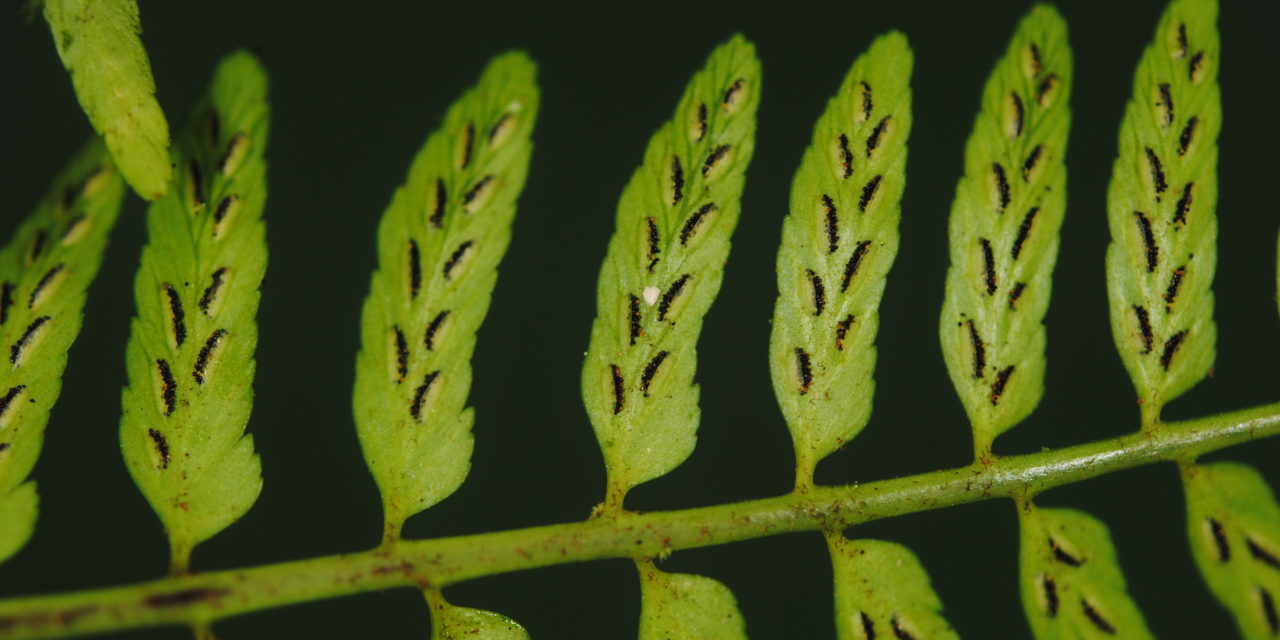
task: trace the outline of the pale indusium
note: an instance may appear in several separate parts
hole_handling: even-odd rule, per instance
[[[1173,495],[1174,468],[1182,473],[1191,551],[1161,561],[1198,567],[1224,608],[1216,635],[1275,639],[1278,627],[1277,503],[1260,473],[1275,469],[1196,459],[1202,454],[1280,432],[1280,404],[1183,421],[1160,407],[1227,353],[1206,339],[1216,309],[1226,345],[1228,288],[1210,305],[1219,73],[1244,62],[1220,53],[1212,2],[1174,2],[1137,72],[1120,143],[1103,154],[1105,168],[1080,151],[1081,131],[1110,138],[1117,123],[1080,118],[1089,99],[1105,97],[1117,114],[1126,92],[1103,95],[1088,61],[1095,26],[1073,19],[1070,49],[1064,19],[1038,6],[1019,23],[1014,12],[992,11],[1002,32],[971,43],[981,59],[971,81],[949,94],[950,118],[975,125],[963,166],[958,146],[931,148],[938,122],[931,35],[910,27],[907,36],[858,37],[839,52],[839,63],[802,85],[788,82],[778,49],[760,33],[765,84],[752,45],[734,37],[703,63],[685,49],[681,64],[664,64],[667,83],[630,75],[627,87],[638,111],[650,106],[643,129],[615,150],[594,146],[603,165],[614,150],[630,169],[690,73],[695,74],[671,121],[657,133],[619,207],[596,308],[610,340],[589,346],[601,359],[579,359],[586,335],[571,346],[573,364],[583,364],[584,393],[611,481],[596,516],[577,523],[413,541],[439,525],[481,476],[480,453],[503,447],[517,429],[544,436],[573,431],[593,447],[584,419],[508,421],[483,397],[491,345],[546,339],[547,335],[476,331],[494,293],[491,322],[517,313],[528,327],[561,307],[506,307],[502,286],[533,266],[511,254],[497,289],[491,287],[519,198],[512,248],[535,244],[522,232],[570,218],[609,218],[626,174],[613,175],[606,203],[580,205],[591,190],[559,192],[555,206],[531,206],[542,182],[567,169],[545,159],[570,143],[558,133],[584,119],[568,117],[556,77],[568,75],[564,60],[543,58],[536,88],[532,63],[522,54],[499,56],[452,108],[444,108],[470,77],[418,74],[432,95],[402,134],[408,138],[402,159],[420,143],[422,132],[438,124],[387,209],[377,239],[377,271],[356,333],[356,296],[344,320],[306,314],[307,321],[361,343],[356,431],[337,419],[354,465],[357,439],[377,482],[367,482],[368,516],[358,520],[374,550],[249,568],[210,571],[215,544],[225,545],[261,515],[271,492],[289,481],[286,455],[266,445],[289,425],[262,418],[276,388],[227,349],[252,329],[257,280],[238,281],[239,267],[262,263],[261,235],[246,234],[254,248],[206,265],[236,234],[262,229],[249,195],[265,177],[248,169],[262,160],[255,119],[203,117],[203,102],[175,127],[173,185],[154,210],[213,225],[210,235],[156,234],[148,251],[185,241],[196,247],[202,281],[194,297],[166,270],[184,269],[185,260],[145,260],[144,274],[161,274],[137,304],[157,351],[140,361],[153,377],[130,387],[134,465],[180,469],[200,404],[228,426],[216,431],[242,448],[242,414],[199,401],[198,392],[230,383],[259,391],[250,430],[262,455],[267,491],[246,519],[199,546],[186,572],[130,586],[0,600],[0,638],[178,624],[231,638],[257,627],[259,619],[221,624],[233,614],[364,591],[399,588],[436,638],[526,636],[510,618],[453,604],[487,605],[477,592],[449,586],[470,579],[573,561],[618,558],[638,568],[641,637],[775,637],[758,622],[768,609],[738,576],[682,550],[793,531],[822,532],[830,554],[835,606],[822,616],[840,638],[992,637],[956,595],[954,569],[916,542],[900,544],[865,539],[874,529],[845,527],[877,519],[995,497],[1003,504],[1011,558],[1021,555],[1022,574],[1010,567],[964,584],[1017,588],[1034,638],[1143,637],[1168,625],[1168,612],[1152,606],[1148,566],[1123,564],[1135,557],[1122,524],[1069,494],[1042,495],[1047,489],[1156,460]],[[1119,266],[1134,271],[1110,281],[1118,352],[1139,358],[1134,383],[1145,410],[1138,434],[1025,455],[1000,455],[1044,417],[1067,359],[1052,347],[1068,341],[1061,318],[1105,326],[1102,315],[1048,302],[1050,275],[1056,292],[1090,279],[1065,265],[1079,253],[1071,231],[1090,220],[1103,232],[1102,189],[1063,202],[1067,167],[1079,185],[1092,167],[1105,174],[1116,155],[1117,185],[1111,195]],[[764,387],[767,360],[786,424],[761,420],[784,448],[789,435],[798,467],[790,479],[796,491],[773,498],[675,511],[635,512],[655,505],[647,482],[680,484],[716,438],[722,410],[714,401],[721,322],[753,323],[724,297],[714,307],[698,286],[724,277],[726,293],[748,280],[764,310],[754,318],[757,339],[737,345]],[[894,346],[895,304],[905,297],[932,298],[918,342],[932,344],[938,329],[949,359],[914,358],[939,375],[940,400],[969,410],[974,462],[960,468],[850,486],[822,486],[850,452],[874,448],[879,428],[933,437],[947,430],[970,436],[960,423],[920,424],[897,417],[884,393],[899,362]],[[67,292],[76,258],[55,253],[24,225],[11,245],[25,261],[35,246],[54,264],[33,262],[12,278],[11,313],[27,313],[4,345],[32,373],[29,349],[58,347],[54,317],[27,332]],[[298,107],[283,92],[293,77],[282,59],[273,68],[272,269],[266,282],[292,288],[287,253],[300,231],[326,223],[315,211],[293,212],[285,199],[289,158],[279,135]],[[946,260],[945,205],[928,210],[917,206],[929,173],[907,170],[936,155],[949,190],[960,180],[952,214],[953,279],[938,311],[943,273],[936,292],[903,277],[924,252],[915,232],[933,229],[935,259]],[[773,325],[765,323],[775,290],[743,263],[768,261],[747,252],[751,229],[783,227]],[[510,600],[489,603],[529,625],[535,635],[590,634],[595,628],[560,630]],[[232,93],[263,109],[261,70],[242,65]],[[364,219],[371,232],[393,176],[371,188],[373,204],[340,215]],[[264,368],[283,336],[264,314],[258,355]],[[797,164],[791,201],[762,198],[759,185],[784,184]],[[43,490],[40,542],[65,495]],[[768,116],[784,101],[805,101],[809,112],[798,122]],[[541,363],[524,362],[504,348],[511,369],[522,382],[544,370]],[[22,472],[16,494],[32,496],[30,480],[51,481],[45,466]],[[308,283],[333,284],[326,259],[307,263]],[[681,445],[649,459],[655,433]],[[792,537],[820,559],[822,541],[810,533]],[[577,251],[585,244],[538,245],[541,256]],[[70,225],[85,202],[48,210]],[[535,500],[532,484],[507,484],[518,499]],[[768,132],[787,126],[792,147],[779,147]],[[1239,212],[1219,207],[1223,230],[1239,223]],[[467,76],[479,71],[484,55],[465,53]],[[257,465],[232,467],[256,489]],[[91,361],[72,349],[70,377]],[[560,279],[538,291],[547,302],[558,298]],[[90,292],[90,327],[105,278]],[[43,552],[29,543],[8,567]],[[193,502],[175,518],[203,518]],[[1127,394],[1117,352],[1107,352]],[[0,390],[37,388],[17,378]],[[995,60],[984,92],[976,80]],[[739,217],[731,261],[727,235]],[[401,529],[406,518],[451,495]],[[266,288],[264,312],[281,289]],[[1119,487],[1132,486],[1129,473],[1114,476]],[[1067,150],[1067,108],[1075,112]],[[45,460],[63,456],[51,440]],[[964,532],[927,532],[952,541]],[[1090,288],[1105,301],[1101,277]],[[72,435],[55,421],[49,434]],[[680,420],[653,420],[664,409]]]

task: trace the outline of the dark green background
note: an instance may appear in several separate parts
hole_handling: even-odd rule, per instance
[[[703,419],[698,449],[680,469],[632,492],[630,508],[666,509],[780,494],[791,488],[791,444],[772,397],[766,354],[775,288],[772,264],[791,179],[814,121],[853,59],[882,30],[903,29],[915,47],[914,114],[900,251],[883,304],[875,416],[861,437],[818,469],[821,483],[866,481],[967,463],[971,448],[968,428],[940,357],[936,330],[947,259],[946,218],[982,83],[1028,3],[846,2],[830,7],[618,4],[559,9],[541,4],[240,2],[143,2],[143,19],[162,104],[176,126],[220,56],[237,45],[257,46],[273,78],[268,229],[271,257],[263,292],[253,433],[264,464],[265,488],[254,510],[194,554],[196,569],[237,567],[369,548],[379,540],[379,502],[358,450],[349,410],[360,306],[374,265],[374,225],[420,143],[491,55],[511,47],[526,48],[539,63],[543,100],[533,164],[489,320],[480,333],[471,401],[478,409],[474,469],[461,491],[407,525],[409,538],[461,534],[585,518],[603,492],[603,464],[579,399],[578,372],[594,309],[595,276],[613,223],[615,203],[650,134],[669,116],[684,84],[714,45],[738,30],[757,43],[765,70],[758,142],[722,295],[707,319],[700,351]],[[996,444],[998,453],[1024,452],[1117,435],[1136,428],[1138,409],[1110,336],[1104,286],[1105,190],[1134,67],[1163,7],[1159,0],[1066,3],[1075,61],[1068,209],[1049,316],[1047,392],[1036,414]],[[91,587],[154,578],[166,570],[167,548],[157,521],[128,478],[115,440],[133,271],[143,236],[143,203],[131,197],[94,288],[35,477],[42,493],[42,514],[33,543],[0,569],[0,596]],[[1276,400],[1280,329],[1274,297],[1277,220],[1276,31],[1266,2],[1229,2],[1223,12],[1220,244],[1216,315],[1220,328],[1216,375],[1169,408],[1171,417],[1189,417]],[[1161,638],[1232,638],[1235,628],[1199,580],[1186,549],[1181,495],[1174,467],[1163,464],[1049,492],[1041,503],[1083,508],[1109,522],[1134,596]],[[998,501],[874,523],[854,533],[908,543],[928,567],[954,626],[969,639],[1027,637],[1016,587],[1017,526],[1011,503]],[[0,16],[5,116],[0,122],[4,238],[33,204],[50,178],[89,133],[42,21],[26,22],[11,2]],[[662,567],[713,575],[734,589],[753,638],[832,638],[831,573],[819,535],[804,533],[675,554]],[[627,638],[636,633],[638,589],[631,563],[618,559],[487,578],[448,589],[452,601],[509,613],[541,638]],[[424,638],[428,612],[414,591],[398,589],[237,617],[216,626],[224,638],[332,637]],[[1279,441],[1214,455],[1252,461],[1280,488]],[[189,637],[180,629],[128,633],[121,637]]]

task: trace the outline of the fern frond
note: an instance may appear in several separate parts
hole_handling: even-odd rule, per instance
[[[932,640],[958,640],[959,636],[942,615],[942,602],[932,588],[929,577],[914,554],[903,545],[875,540],[848,540],[837,532],[828,539],[834,569],[836,622],[837,636],[840,640],[862,640],[878,638],[928,638]]]
[[[172,190],[151,205],[147,215],[148,238],[134,286],[137,308],[125,357],[130,382],[123,394],[124,415],[120,427],[121,449],[133,479],[164,524],[170,543],[174,571],[184,571],[193,547],[224,529],[251,508],[261,489],[260,463],[249,435],[243,434],[251,412],[259,287],[266,265],[265,226],[261,219],[266,197],[266,150],[268,126],[267,77],[256,59],[246,52],[236,52],[221,61],[205,95],[189,115],[173,151],[179,169]]]
[[[1017,424],[1036,407],[1043,393],[1045,330],[1043,320],[1050,299],[1051,278],[1058,247],[1058,233],[1065,212],[1066,174],[1064,161],[1070,122],[1069,101],[1072,76],[1072,61],[1065,22],[1053,7],[1038,5],[1020,22],[1007,51],[993,70],[984,90],[982,106],[966,148],[965,175],[958,184],[950,220],[950,264],[940,325],[942,348],[950,375],[972,425],[976,457],[989,455],[994,438]]]
[[[1037,640],[1066,640],[1120,637],[1134,640],[1152,637],[1140,612],[1126,591],[1125,582],[1106,525],[1091,516],[1076,510],[1039,508],[1026,502],[1018,509],[1021,532],[1020,577],[1023,608]]]
[[[736,598],[724,584],[710,578],[695,575],[661,572],[649,562],[636,562],[640,574],[642,603],[638,640],[666,640],[686,638],[714,638],[718,640],[746,640],[745,623],[738,609]]]
[[[913,59],[906,37],[894,31],[877,39],[853,64],[814,129],[813,137],[791,186],[791,211],[784,223],[777,263],[779,297],[775,305],[770,348],[770,362],[774,390],[791,433],[796,453],[798,484],[811,483],[815,464],[857,435],[869,419],[874,389],[875,337],[878,327],[878,309],[888,272],[898,249],[899,202],[904,189],[907,142],[912,122],[910,83]]]
[[[738,218],[745,171],[754,150],[755,115],[760,95],[760,67],[752,45],[739,35],[717,48],[689,83],[673,117],[650,141],[642,165],[633,175],[619,203],[615,227],[599,277],[597,311],[582,377],[583,399],[603,453],[608,476],[608,506],[619,509],[628,489],[671,471],[692,453],[699,421],[698,388],[694,383],[696,344],[704,316],[719,290],[733,230]]]
[[[1112,238],[1106,260],[1112,334],[1143,406],[1144,428],[1153,426],[1163,405],[1198,383],[1214,365],[1216,334],[1211,286],[1216,265],[1217,138],[1222,119],[1218,82],[1219,48],[1216,0],[1177,0],[1169,5],[1135,73],[1134,92],[1123,119],[1118,150],[1108,194],[1108,215]]]
[[[1257,640],[1273,638],[1280,633],[1280,506],[1263,477],[1249,465],[1231,463],[1184,466],[1182,475],[1188,503],[1188,533],[1193,556],[1205,581],[1219,602],[1233,614],[1242,638]]]
[[[95,139],[78,152],[0,253],[0,344],[8,361],[0,365],[0,563],[22,547],[34,529],[38,500],[34,482],[25,482],[38,457],[48,416],[60,393],[67,352],[80,330],[87,289],[97,272],[124,195],[124,185],[101,140]]]
[[[444,499],[461,485],[471,466],[473,411],[465,406],[471,380],[470,357],[497,278],[497,267],[509,243],[517,198],[524,184],[532,147],[530,137],[537,114],[539,96],[533,63],[521,52],[511,52],[492,60],[477,83],[449,108],[441,128],[431,134],[413,161],[404,184],[396,191],[378,229],[379,268],[372,276],[362,315],[362,346],[358,357],[354,401],[356,427],[366,461],[381,492],[388,540],[397,538],[405,519]]]
[[[71,78],[78,100],[95,130],[103,136],[119,170],[133,189],[146,200],[153,200],[165,194],[171,180],[169,127],[155,96],[155,86],[146,52],[139,38],[141,27],[136,0],[44,0],[44,15],[50,26],[56,50]]]

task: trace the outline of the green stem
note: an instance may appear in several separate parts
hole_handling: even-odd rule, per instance
[[[384,499],[384,524],[382,542],[382,547],[389,547],[399,542],[401,538],[402,529],[407,516],[399,509]]]
[[[189,572],[190,557],[193,547],[189,545],[183,546],[179,546],[178,542],[171,539],[171,554],[170,573],[173,575],[181,575]]]
[[[988,435],[991,431],[988,429],[976,429],[972,429],[974,438],[973,443],[975,464],[984,461],[989,461],[993,459],[993,446],[994,438]]]
[[[833,564],[837,562],[844,556],[846,547],[849,541],[842,530],[824,530],[823,535],[827,543],[830,558]],[[835,615],[837,638],[851,638],[864,637],[868,635],[864,629],[855,628],[854,616]],[[839,598],[839,586],[837,577],[835,601],[835,610],[840,611]]]
[[[1158,428],[1160,424],[1161,415],[1163,406],[1159,397],[1153,394],[1150,398],[1143,400],[1140,405],[1141,427],[1142,431],[1149,431]]]
[[[442,620],[444,611],[451,606],[444,597],[441,591],[437,589],[423,589],[422,592],[427,605],[431,613],[430,617],[432,625],[432,638],[445,638],[444,627]]]
[[[1280,434],[1280,402],[1269,405],[1185,422],[1161,424],[1149,431],[1057,450],[1001,458],[953,469],[843,487],[815,487],[807,494],[792,493],[778,497],[683,510],[642,513],[620,512],[617,517],[449,538],[402,542],[374,550],[243,569],[173,576],[144,583],[61,594],[0,600],[0,638],[35,638],[214,620],[252,611],[368,591],[402,587],[434,589],[481,576],[596,559],[663,555],[673,550],[709,546],[794,531],[839,530],[862,522],[989,499],[1033,495],[1048,489],[1140,465],[1164,461],[1187,461],[1221,448]]]
[[[807,495],[816,487],[813,480],[816,469],[817,460],[814,460],[812,454],[806,451],[806,454],[797,454],[796,465],[796,476],[794,489],[794,493],[802,495]]]
[[[206,622],[201,622],[192,625],[192,629],[194,640],[218,640],[213,632],[210,624]]]

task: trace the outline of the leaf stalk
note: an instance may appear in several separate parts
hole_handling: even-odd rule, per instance
[[[193,624],[285,605],[390,588],[437,589],[478,577],[574,562],[611,558],[662,557],[674,550],[711,546],[796,531],[836,531],[869,521],[996,498],[1016,498],[1145,464],[1191,460],[1215,450],[1280,434],[1279,402],[1199,419],[1173,423],[1116,438],[1029,454],[1003,457],[962,467],[849,486],[819,487],[775,497],[689,509],[643,513],[621,512],[615,517],[456,537],[401,542],[370,550],[248,568],[170,576],[148,582],[74,592],[0,600],[0,639],[43,638],[174,624]]]

